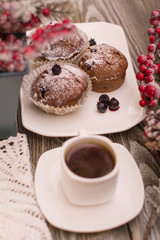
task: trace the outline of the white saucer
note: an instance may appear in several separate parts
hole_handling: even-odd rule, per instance
[[[45,152],[40,158],[36,169],[35,180],[35,188],[37,200],[41,210],[48,222],[54,226],[61,229],[76,232],[95,232],[107,230],[117,227],[131,220],[139,214],[142,209],[144,200],[144,187],[140,172],[135,161],[129,152],[121,144],[114,144],[118,155],[121,159],[120,173],[119,178],[116,195],[113,201],[108,203],[91,207],[78,207],[71,204],[66,198],[63,192],[60,180],[60,163],[59,156],[60,148],[55,149]]]

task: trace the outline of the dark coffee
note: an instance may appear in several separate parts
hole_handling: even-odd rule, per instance
[[[113,155],[109,152],[109,150],[102,146],[94,143],[83,143],[85,144],[80,144],[70,149],[66,155],[66,162],[70,170],[77,175],[82,177],[89,178],[97,178],[105,175],[112,171],[114,167],[115,163]]]

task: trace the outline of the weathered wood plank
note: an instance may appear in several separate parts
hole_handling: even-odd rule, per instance
[[[129,233],[128,235],[127,225],[124,225],[124,226],[117,228],[113,230],[101,232],[99,233],[87,234],[73,233],[65,231],[54,229],[52,228],[53,239],[62,240],[67,240],[65,239],[74,240],[105,240],[103,239],[112,240],[129,240],[130,238]]]

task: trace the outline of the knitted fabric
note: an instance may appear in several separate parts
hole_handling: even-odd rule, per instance
[[[11,137],[6,140],[0,141],[0,240],[51,240],[52,238],[50,232],[37,204],[35,196],[33,180],[29,158],[29,152],[27,140],[26,136],[23,134],[17,134],[17,137]]]

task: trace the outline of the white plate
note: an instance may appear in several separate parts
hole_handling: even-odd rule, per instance
[[[109,93],[108,95],[111,97],[115,97],[119,100],[120,104],[120,110],[113,112],[108,110],[106,113],[100,113],[97,111],[96,104],[100,95],[99,93],[92,92],[82,108],[75,112],[67,115],[61,116],[57,116],[45,113],[40,109],[38,108],[24,96],[21,89],[20,95],[22,112],[22,120],[23,126],[29,130],[42,135],[49,136],[73,136],[77,135],[78,129],[87,129],[89,134],[104,134],[118,132],[126,130],[132,127],[144,119],[145,115],[144,108],[141,108],[139,105],[140,96],[137,83],[130,56],[124,32],[120,26],[108,23],[100,22],[96,22],[94,23],[81,23],[76,25],[87,33],[89,39],[94,38],[98,44],[107,43],[115,47],[121,51],[126,57],[128,61],[128,68],[126,74],[126,78],[124,83],[119,89]]]
[[[42,212],[49,223],[58,228],[65,230],[76,232],[95,232],[107,230],[117,227],[131,220],[139,214],[143,206],[144,198],[144,187],[140,172],[135,161],[129,152],[120,144],[114,144],[116,150],[121,161],[119,179],[115,198],[110,202],[92,207],[80,207],[72,205],[66,198],[63,192],[60,180],[60,162],[59,158],[60,148],[55,149],[45,152],[40,158],[36,169],[35,178],[35,190],[38,203]]]

